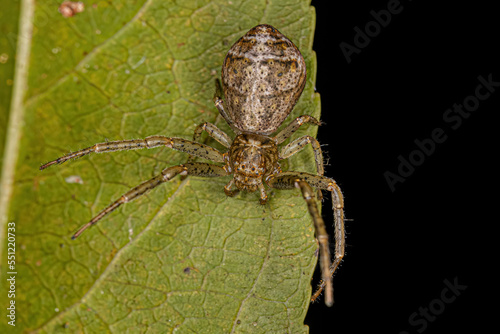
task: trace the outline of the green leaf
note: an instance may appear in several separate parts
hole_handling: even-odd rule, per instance
[[[252,27],[265,22],[276,27],[297,45],[305,57],[308,69],[308,82],[300,101],[285,124],[302,113],[319,117],[319,97],[314,91],[316,64],[312,46],[315,15],[308,1],[115,1],[85,2],[85,11],[66,19],[58,11],[59,2],[23,0],[20,21],[22,46],[17,56],[19,75],[19,84],[13,92],[19,103],[11,107],[9,116],[20,120],[10,124],[3,165],[2,194],[2,282],[6,282],[7,264],[7,222],[15,222],[15,298],[8,298],[9,285],[2,283],[0,300],[3,312],[12,299],[16,303],[16,327],[8,325],[4,315],[0,325],[0,332],[102,332],[251,333],[304,333],[309,330],[303,323],[309,304],[312,274],[317,260],[313,225],[299,191],[270,191],[269,203],[261,207],[258,193],[241,193],[233,198],[226,197],[222,188],[230,179],[177,178],[115,211],[74,241],[69,239],[76,229],[129,189],[159,173],[163,169],[186,161],[187,155],[166,148],[97,154],[42,171],[37,170],[41,164],[70,152],[107,140],[139,138],[158,134],[191,139],[196,125],[206,121],[212,122],[234,136],[213,106],[214,78],[219,77],[224,56],[232,44]],[[315,172],[313,151],[309,148],[284,163],[284,169]],[[314,136],[318,128],[304,125],[291,139],[307,134]],[[203,137],[209,145],[222,149],[218,143]]]
[[[20,8],[19,3],[13,3],[6,7],[0,2],[0,8],[3,8],[0,12],[0,166],[3,166],[3,161],[5,142],[7,134],[8,114],[10,107],[14,76],[15,56],[18,28],[19,12]],[[0,178],[2,174],[2,170],[0,167]]]

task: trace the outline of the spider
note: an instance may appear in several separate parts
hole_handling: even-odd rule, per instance
[[[344,228],[343,197],[340,189],[334,180],[324,176],[322,151],[317,140],[310,136],[303,136],[280,148],[278,146],[291,136],[301,125],[308,123],[319,126],[320,122],[310,115],[303,115],[295,119],[275,136],[271,136],[289,115],[303,91],[306,80],[306,64],[298,48],[275,28],[264,24],[252,28],[233,45],[226,55],[222,69],[222,83],[217,79],[213,101],[219,112],[237,136],[233,139],[213,124],[207,122],[197,126],[192,141],[180,138],[160,136],[151,136],[144,139],[121,140],[95,144],[91,147],[71,153],[42,165],[39,170],[90,154],[164,146],[190,155],[187,163],[166,168],[160,174],[130,190],[99,213],[73,235],[72,239],[77,238],[88,228],[119,207],[178,175],[182,176],[219,177],[234,175],[224,188],[226,195],[232,197],[239,191],[253,192],[259,191],[261,205],[269,201],[264,184],[275,189],[300,189],[314,223],[316,236],[320,247],[320,264],[322,279],[317,290],[310,299],[314,302],[325,288],[325,304],[330,307],[333,303],[333,290],[332,277],[344,255],[345,242]],[[330,255],[328,235],[318,207],[313,187],[317,188],[318,196],[321,200],[321,190],[331,191],[334,212],[335,236],[335,251],[333,263]],[[310,144],[313,150],[318,175],[302,172],[282,172],[279,162],[297,153]],[[225,153],[209,146],[198,142],[204,130],[211,137],[228,149]],[[200,157],[220,164],[193,162],[195,157]]]

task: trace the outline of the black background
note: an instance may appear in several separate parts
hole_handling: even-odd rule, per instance
[[[314,48],[318,61],[317,90],[321,95],[324,126],[320,127],[318,138],[330,159],[325,174],[335,179],[342,189],[345,197],[347,241],[346,256],[334,279],[335,303],[332,308],[324,307],[323,300],[312,305],[306,319],[312,333],[481,333],[495,331],[494,319],[498,317],[497,272],[498,217],[494,212],[498,205],[497,168],[497,146],[492,143],[497,138],[500,86],[454,130],[443,118],[446,110],[474,95],[481,76],[500,83],[500,33],[498,13],[492,6],[475,2],[400,1],[400,14],[393,14],[389,23],[347,62],[339,44],[344,42],[354,46],[355,26],[364,31],[366,23],[375,20],[369,12],[387,9],[389,1],[371,1],[311,2],[316,8],[317,21]],[[414,141],[430,139],[432,130],[442,128],[447,138],[408,176],[391,190],[384,176],[387,171],[398,174],[399,155],[407,159],[418,148]],[[467,286],[453,302],[444,305],[444,310],[424,327],[422,319],[416,326],[409,322],[409,317],[420,308],[439,305],[445,280]],[[332,215],[327,195],[323,214],[328,224],[332,226]]]

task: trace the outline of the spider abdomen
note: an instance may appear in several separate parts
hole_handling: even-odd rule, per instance
[[[274,27],[267,25],[260,25],[255,27],[237,41],[230,49],[225,59],[222,70],[222,81],[228,115],[233,120],[236,127],[243,132],[248,132],[266,135],[274,133],[291,111],[302,93],[305,84],[306,74],[306,66],[303,58],[297,47]]]

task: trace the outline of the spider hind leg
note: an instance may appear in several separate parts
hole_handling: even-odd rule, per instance
[[[345,240],[343,202],[343,197],[341,192],[335,181],[323,176],[299,172],[284,172],[270,177],[267,182],[270,187],[278,189],[288,189],[299,188],[305,201],[307,202],[309,212],[313,220],[316,233],[316,237],[320,246],[320,266],[322,274],[322,279],[317,291],[311,297],[311,302],[313,302],[320,296],[322,291],[325,290],[325,303],[328,307],[333,305],[333,287],[332,278],[341,261],[344,256]],[[316,199],[314,195],[314,191],[312,187],[325,190],[331,191],[332,195],[332,202],[334,211],[335,245],[335,256],[333,262],[331,261],[328,236],[324,222],[319,212]]]

